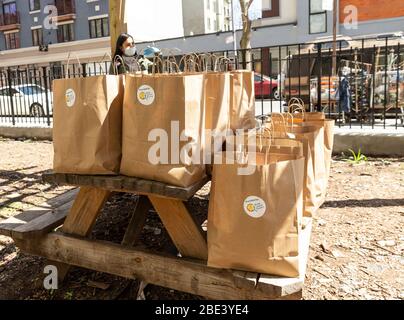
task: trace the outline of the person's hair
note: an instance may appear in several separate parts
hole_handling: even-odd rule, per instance
[[[118,38],[116,43],[116,47],[115,52],[113,58],[115,61],[116,56],[120,56],[121,57],[123,56],[123,52],[121,48],[124,42],[129,38],[131,38],[134,42],[134,38],[130,35],[126,33],[122,33]]]

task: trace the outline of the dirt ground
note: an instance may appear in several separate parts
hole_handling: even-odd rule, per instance
[[[404,159],[370,159],[361,165],[351,165],[341,156],[333,160],[327,201],[315,216],[303,299],[404,299],[404,260],[403,256],[404,242]],[[117,299],[124,300],[137,298],[138,282],[74,267],[60,288],[54,291],[46,291],[43,286],[45,259],[22,254],[10,238],[0,236],[0,299]],[[0,221],[64,192],[70,188],[56,188],[41,182],[41,174],[52,167],[52,146],[51,142],[19,141],[0,138]],[[91,237],[120,243],[136,200],[134,195],[114,194],[109,200],[97,222]],[[175,249],[155,212],[150,212],[139,242],[153,250],[176,253]],[[144,292],[145,299],[198,299],[202,298],[148,284]],[[190,202],[191,209],[196,215],[197,221],[202,224],[207,215],[209,183]]]

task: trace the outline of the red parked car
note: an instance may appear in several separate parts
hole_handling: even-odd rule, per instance
[[[268,98],[279,99],[279,95],[278,84],[277,80],[271,78],[267,76],[259,74],[260,73],[255,73],[255,96],[258,98]]]

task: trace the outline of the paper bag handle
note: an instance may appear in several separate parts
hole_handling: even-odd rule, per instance
[[[118,66],[116,62],[119,60],[121,63],[125,71],[126,72],[127,72],[124,61],[123,60],[121,56],[117,55],[116,55],[113,60],[113,68],[115,72],[116,75],[118,75],[119,71]]]
[[[72,52],[69,52],[68,55],[67,63],[66,67],[67,71],[65,74],[65,78],[68,79],[69,69],[71,57],[73,54],[74,56],[77,61],[80,67],[81,65],[81,63],[76,53]]]
[[[178,63],[177,65],[176,61],[173,61],[168,58],[163,61],[163,73],[180,73],[180,69]],[[176,72],[170,72],[173,68],[172,69],[173,65],[176,69]]]
[[[112,57],[107,51],[102,58],[101,57],[100,61],[96,62],[100,67],[103,73],[106,74],[107,74],[106,70],[103,69],[102,62],[104,62],[105,58],[108,57],[109,57],[109,62],[110,60],[112,64]],[[115,68],[112,69],[115,71]],[[114,74],[117,75],[117,73]]]

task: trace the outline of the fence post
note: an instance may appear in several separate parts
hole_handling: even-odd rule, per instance
[[[48,90],[49,86],[48,85],[47,68],[45,65],[43,68],[42,66],[43,76],[43,80],[45,88],[46,109],[47,123],[49,127],[50,125],[50,110],[49,103]]]
[[[318,42],[317,51],[318,49],[317,56],[318,73],[317,78],[317,111],[321,112],[322,110],[322,104],[321,91],[322,87],[321,83],[322,75],[322,44]]]
[[[82,63],[82,75],[84,78],[87,77],[86,66],[88,65],[86,63]]]
[[[14,105],[12,93],[12,87],[11,72],[9,66],[7,69],[7,80],[9,91],[10,102],[11,110],[12,119],[13,127],[15,124],[15,118]]]

